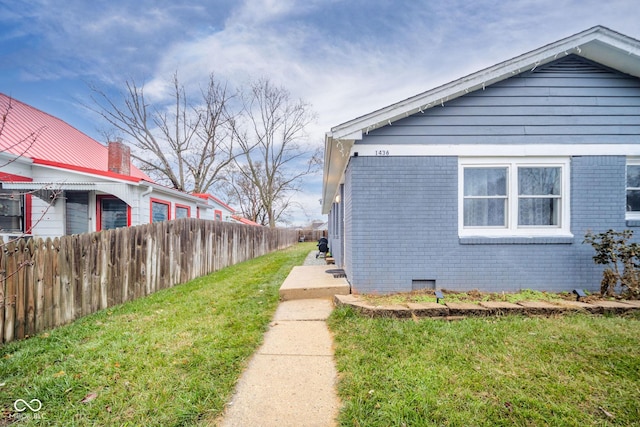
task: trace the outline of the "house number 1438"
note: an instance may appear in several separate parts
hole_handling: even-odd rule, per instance
[[[376,156],[389,156],[389,150],[376,150],[375,153]]]

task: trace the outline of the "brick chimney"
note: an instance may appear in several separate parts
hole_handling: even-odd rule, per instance
[[[120,140],[108,142],[108,169],[110,172],[130,176],[130,148]]]

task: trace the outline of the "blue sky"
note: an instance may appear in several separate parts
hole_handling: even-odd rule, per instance
[[[636,0],[295,0],[195,0],[184,2],[157,0],[0,0],[0,91],[62,119],[100,141],[103,124],[83,103],[90,103],[88,82],[117,92],[129,78],[146,84],[147,94],[162,99],[166,83],[176,70],[187,87],[205,84],[211,72],[237,86],[263,76],[286,87],[294,96],[311,103],[319,118],[309,129],[309,144],[322,146],[324,133],[332,127],[372,111],[599,24],[640,40],[640,8]],[[300,223],[320,217],[321,175],[316,175],[305,182],[305,192],[296,197],[306,208],[295,214],[294,221]]]

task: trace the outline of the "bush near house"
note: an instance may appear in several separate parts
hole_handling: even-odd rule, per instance
[[[585,236],[584,243],[588,243],[595,249],[596,253],[593,257],[594,263],[606,266],[603,272],[603,278],[601,284],[601,295],[606,296],[612,296],[619,285],[621,289],[621,297],[629,299],[640,299],[640,243],[629,243],[633,235],[633,230],[626,230],[619,232],[610,229],[605,232],[595,234],[588,232]]]

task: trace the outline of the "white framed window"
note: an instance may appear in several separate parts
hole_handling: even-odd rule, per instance
[[[570,212],[569,181],[570,162],[568,158],[554,158],[538,157],[532,158],[518,157],[516,158],[459,158],[458,210],[459,214],[459,233],[460,237],[471,236],[500,237],[505,236],[570,236]]]
[[[626,168],[626,220],[640,220],[640,158],[628,158]]]

